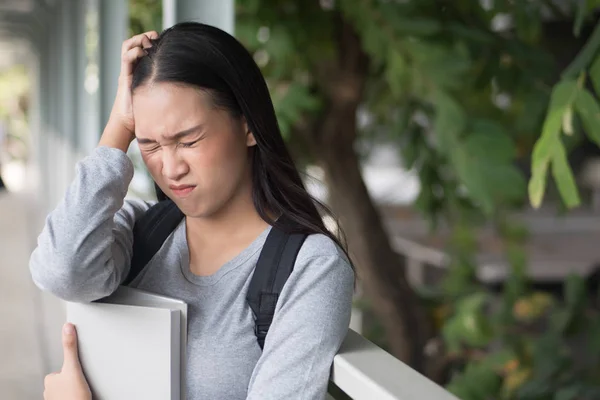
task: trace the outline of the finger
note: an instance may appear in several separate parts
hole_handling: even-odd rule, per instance
[[[77,344],[77,336],[76,331],[74,325],[68,323],[63,326],[62,334],[63,352],[63,366],[62,371],[69,370],[74,371],[81,370],[81,366],[79,360]]]
[[[142,38],[142,43],[141,47],[144,49],[148,49],[148,48],[152,47],[152,44],[150,39],[146,36],[144,36],[143,40]]]
[[[145,50],[140,47],[135,47],[130,50],[126,53],[124,54],[123,59],[123,63],[132,64],[138,59],[146,55],[147,54]]]
[[[144,34],[151,39],[157,39],[159,37],[159,33],[155,31],[147,31],[149,32],[145,32]]]
[[[159,35],[156,31],[149,31],[142,34],[145,36],[142,40],[142,47],[145,48],[152,47],[152,41],[158,39]]]
[[[59,374],[56,371],[45,376],[44,381],[44,387],[47,387],[55,376]]]
[[[122,67],[121,69],[124,76],[128,76],[132,74],[134,67],[136,61],[141,58],[147,55],[146,51],[140,47],[136,47],[131,49],[123,55],[122,63]]]
[[[123,42],[121,54],[124,54],[134,47],[142,47],[143,41],[145,40],[154,39],[158,38],[158,34],[154,31],[150,31],[132,37]]]

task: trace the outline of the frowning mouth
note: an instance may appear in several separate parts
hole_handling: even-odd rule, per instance
[[[194,190],[195,186],[193,185],[170,185],[169,187],[175,196],[180,197],[185,197],[188,195]]]

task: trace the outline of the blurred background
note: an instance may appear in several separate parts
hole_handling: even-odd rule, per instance
[[[360,276],[351,328],[464,400],[513,399],[540,400],[600,399],[600,317],[599,313],[600,253],[600,26],[597,0],[42,0],[0,0],[0,353],[0,399],[39,399],[44,375],[61,367],[60,328],[64,320],[64,303],[34,287],[28,271],[28,259],[48,212],[56,206],[74,175],[75,163],[95,148],[115,98],[122,41],[131,35],[189,20],[211,23],[233,34],[250,50],[268,81],[282,130],[311,192],[331,206],[340,221]],[[129,196],[152,199],[152,186],[134,142],[129,153],[137,168]]]

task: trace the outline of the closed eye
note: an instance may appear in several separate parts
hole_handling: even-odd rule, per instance
[[[180,143],[181,147],[188,148],[199,142],[202,139],[200,139],[190,142],[184,142]]]
[[[140,149],[145,152],[150,153],[154,152],[160,149],[161,146],[156,145],[151,147],[145,146],[140,146]]]

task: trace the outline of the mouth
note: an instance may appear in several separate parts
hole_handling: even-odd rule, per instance
[[[177,186],[173,185],[169,186],[169,187],[172,192],[175,196],[183,198],[190,194],[194,189],[196,187],[193,185],[179,185]]]

